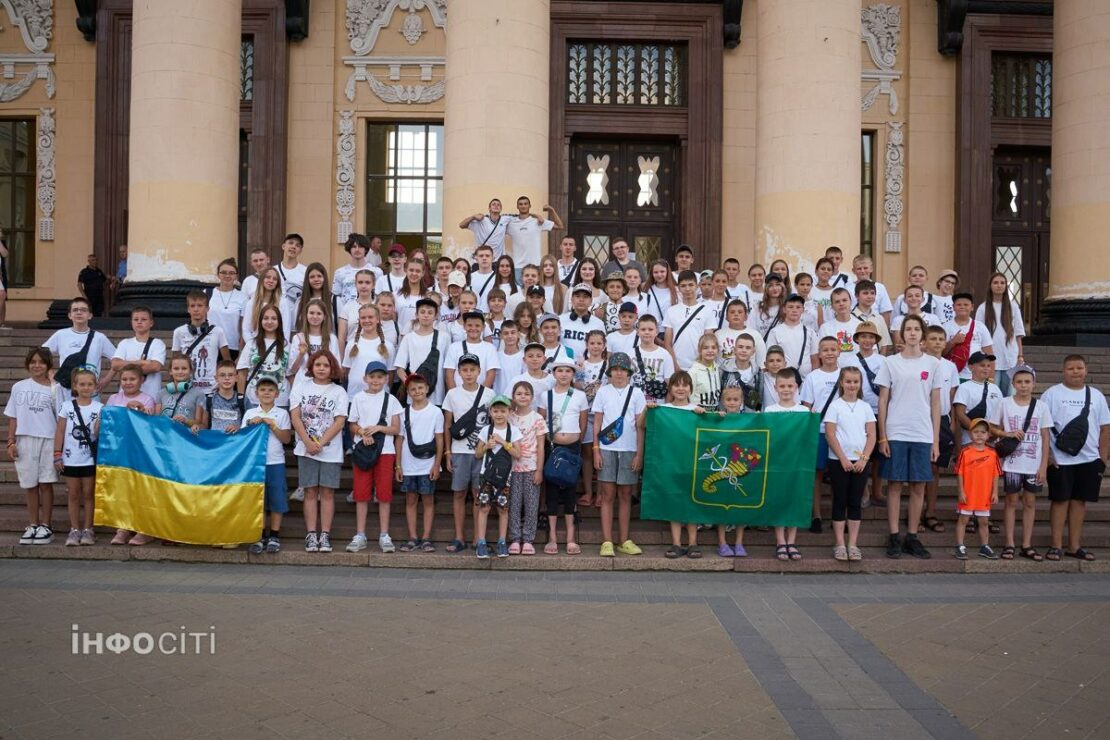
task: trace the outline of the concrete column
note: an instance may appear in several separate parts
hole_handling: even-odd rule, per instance
[[[795,269],[810,269],[829,245],[838,244],[849,257],[858,251],[860,222],[860,136],[861,132],[860,75],[860,5],[858,0],[761,0],[756,4],[757,66],[757,131],[755,208],[756,258],[766,266],[775,258],[785,259]]]
[[[527,194],[538,213],[547,199],[549,182],[550,0],[452,0],[446,37],[447,51],[444,150],[444,253],[452,256],[469,255],[475,245],[471,232],[456,227],[465,216],[484,211],[493,196],[502,199],[506,213],[514,213],[516,197]]]
[[[191,280],[215,282],[215,267],[220,260],[236,253],[239,127],[241,0],[134,0],[131,94],[128,282]]]

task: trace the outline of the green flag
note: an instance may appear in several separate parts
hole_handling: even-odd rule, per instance
[[[659,407],[648,411],[641,505],[641,518],[689,523],[764,526],[809,526],[818,439],[819,417],[816,413],[731,414],[723,417],[715,413],[696,414],[685,410]]]

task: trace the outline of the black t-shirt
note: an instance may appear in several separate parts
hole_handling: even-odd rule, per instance
[[[87,266],[80,271],[78,278],[78,282],[83,284],[85,289],[86,293],[102,293],[107,280],[107,276],[99,267],[93,268]]]

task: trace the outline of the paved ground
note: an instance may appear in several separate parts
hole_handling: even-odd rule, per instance
[[[741,738],[1110,737],[1110,578],[1098,574],[853,576],[777,576],[701,573],[564,573],[340,569],[168,563],[0,560],[0,737],[422,737]],[[73,624],[83,631],[125,635],[216,629],[215,653],[194,655],[72,654]]]

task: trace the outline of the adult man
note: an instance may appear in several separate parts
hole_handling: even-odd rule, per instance
[[[548,204],[542,209],[551,216],[547,219],[530,211],[530,199],[522,194],[517,200],[518,213],[509,220],[507,230],[512,242],[512,257],[516,266],[518,281],[522,266],[530,264],[539,264],[541,256],[540,234],[555,228],[563,229],[564,225],[556,211]]]
[[[574,237],[567,235],[562,238],[559,245],[559,252],[560,256],[557,262],[559,273],[559,281],[565,285],[568,289],[574,285],[578,278],[578,270],[581,263],[576,254],[577,247]]]
[[[605,331],[605,324],[590,312],[589,308],[592,297],[592,287],[585,283],[580,283],[573,288],[571,303],[572,309],[560,317],[561,330],[563,339],[562,343],[573,352],[573,357],[577,358],[585,356],[587,334],[594,330]]]
[[[79,294],[89,302],[91,314],[95,317],[103,315],[105,303],[105,289],[108,282],[108,276],[98,267],[98,260],[95,254],[89,254],[87,258],[87,266],[81,270],[78,276],[78,284]]]
[[[370,237],[370,246],[366,256],[368,264],[380,269],[383,262],[382,256],[381,256],[383,244],[381,237],[377,235]]]
[[[499,259],[504,253],[504,240],[507,233],[507,228],[511,219],[502,215],[502,202],[497,198],[492,198],[488,204],[489,214],[477,213],[465,218],[460,222],[459,227],[469,229],[474,235],[476,242],[476,247],[489,246],[493,253],[493,261]]]
[[[629,257],[629,246],[626,239],[618,237],[613,241],[611,246],[612,258],[602,267],[601,274],[608,275],[615,271],[623,274],[625,269],[629,267],[634,267],[640,272],[642,284],[648,284],[649,276],[647,269],[642,263]]]
[[[284,315],[290,317],[296,317],[302,293],[306,270],[306,266],[297,260],[303,249],[303,239],[298,233],[289,233],[285,238],[281,246],[283,256],[277,267],[281,279],[282,291],[282,301],[284,305]]]
[[[118,248],[118,264],[115,274],[110,278],[109,285],[109,289],[113,296],[115,295],[126,278],[128,249],[127,245],[120,245]]]
[[[676,284],[677,284],[679,276],[683,271],[693,271],[694,257],[692,249],[689,245],[683,244],[676,249],[673,257],[675,268],[671,273]]]
[[[241,285],[241,290],[248,298],[252,298],[258,283],[259,277],[270,265],[270,258],[268,252],[261,247],[252,249],[249,256],[249,260],[253,273],[244,278]]]

